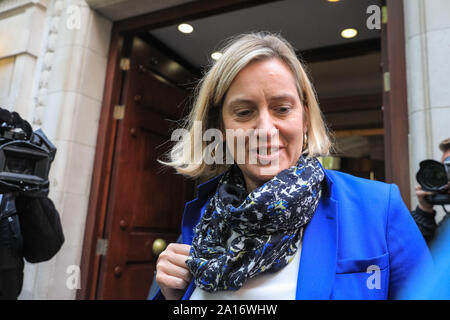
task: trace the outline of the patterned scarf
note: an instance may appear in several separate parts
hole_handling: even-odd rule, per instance
[[[301,230],[311,219],[318,205],[321,194],[321,183],[324,178],[324,172],[317,159],[300,157],[296,165],[282,171],[276,176],[248,194],[242,172],[236,165],[232,165],[223,175],[214,195],[206,208],[205,213],[196,227],[189,258],[186,263],[194,277],[196,286],[210,292],[221,290],[238,290],[247,280],[262,272],[276,272],[288,264],[293,258],[297,250],[297,244],[301,236]],[[233,231],[237,235],[228,246],[227,243]]]

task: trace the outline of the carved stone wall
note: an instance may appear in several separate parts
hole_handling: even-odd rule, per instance
[[[444,0],[408,0],[404,2],[405,24],[406,56],[408,91],[408,112],[410,132],[409,136],[411,191],[411,197],[414,208],[417,204],[417,199],[415,195],[416,175],[420,161],[427,159],[441,160],[442,154],[438,147],[439,143],[443,140],[450,137],[449,125],[450,121],[450,66],[449,62],[450,52],[450,1]],[[445,214],[441,207],[436,206],[438,221]]]

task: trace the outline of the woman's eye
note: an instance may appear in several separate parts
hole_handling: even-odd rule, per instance
[[[236,111],[237,116],[241,117],[245,117],[249,115],[250,115],[251,111],[249,110],[242,110],[237,112]]]
[[[292,109],[288,106],[280,106],[282,107],[278,107],[277,110],[280,114],[284,114],[289,112]]]

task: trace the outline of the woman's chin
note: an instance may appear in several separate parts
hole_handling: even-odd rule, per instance
[[[284,168],[278,163],[271,163],[266,165],[262,165],[258,164],[250,165],[247,169],[255,179],[260,181],[264,183],[265,182],[271,179],[277,175],[283,170],[287,168],[288,167]]]

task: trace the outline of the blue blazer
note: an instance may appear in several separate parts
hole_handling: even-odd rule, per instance
[[[325,181],[323,193],[316,212],[304,231],[297,284],[296,299],[391,299],[396,297],[414,274],[422,269],[432,265],[431,255],[419,230],[404,202],[396,185],[359,178],[336,171],[325,170]],[[217,176],[211,180],[198,186],[197,198],[186,204],[182,224],[182,243],[191,245],[193,237],[193,230],[203,213],[209,200],[213,195],[221,176]],[[188,287],[183,299],[189,299],[195,287],[193,280]],[[154,299],[163,298],[159,290]]]

